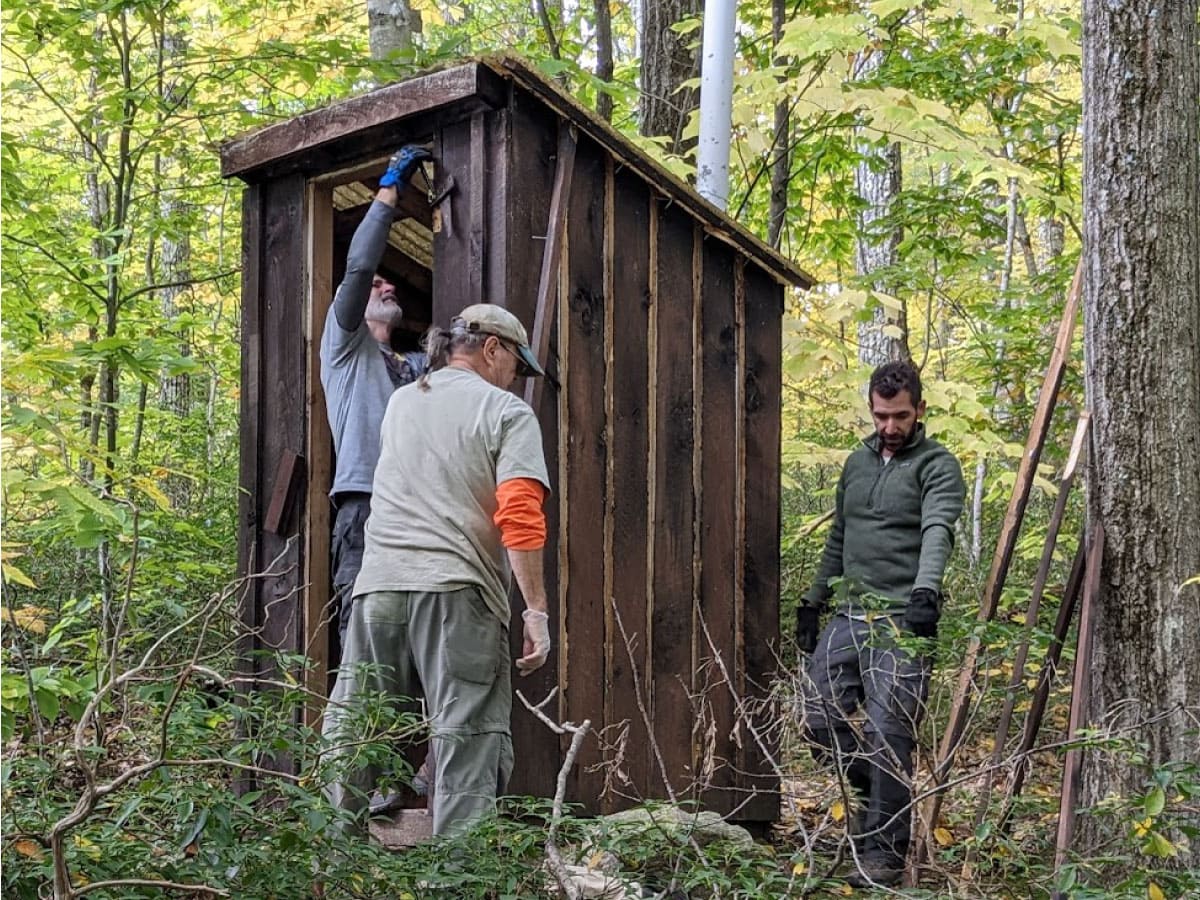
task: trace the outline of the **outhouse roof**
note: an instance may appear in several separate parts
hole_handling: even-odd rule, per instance
[[[812,277],[699,194],[645,152],[523,60],[507,57],[478,59],[422,74],[242,135],[221,145],[222,176],[257,182],[299,170],[312,174],[343,169],[395,142],[395,126],[400,120],[419,115],[445,115],[452,118],[506,106],[511,87],[520,87],[602,146],[621,165],[634,171],[662,195],[682,207],[712,235],[718,237],[754,259],[781,281],[807,289],[815,283]]]

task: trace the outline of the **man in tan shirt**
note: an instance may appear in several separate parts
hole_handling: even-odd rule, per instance
[[[423,692],[431,724],[436,763],[433,815],[435,835],[460,830],[489,811],[507,782],[513,766],[510,720],[512,696],[508,658],[508,583],[514,574],[525,602],[523,651],[515,666],[525,675],[544,664],[550,645],[542,556],[546,528],[541,506],[549,488],[539,425],[530,407],[507,390],[517,375],[544,374],[530,350],[525,330],[511,312],[482,303],[463,310],[447,331],[435,330],[427,338],[431,373],[393,393],[383,420],[362,568],[356,584],[343,661],[325,719],[324,732],[338,749],[360,736],[344,733],[345,707],[367,692],[410,698]],[[358,815],[379,774],[377,765],[352,766],[346,782],[330,785],[329,796],[334,805]]]

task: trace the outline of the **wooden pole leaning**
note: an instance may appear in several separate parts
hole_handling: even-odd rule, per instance
[[[1087,561],[1087,535],[1081,534],[1075,556],[1054,627],[1052,640],[1042,664],[1033,693],[1030,708],[1026,715],[1021,739],[1014,753],[1015,763],[1011,771],[1004,808],[998,819],[999,828],[1006,829],[1016,799],[1021,793],[1030,765],[1030,755],[1042,725],[1052,683],[1057,674],[1062,651],[1082,593]]]
[[[1102,524],[1098,523],[1092,526],[1088,541],[1087,570],[1081,604],[1068,733],[1068,741],[1076,742],[1086,723],[1087,710],[1090,700],[1093,617],[1099,586],[1105,535]],[[1078,803],[1083,752],[1080,746],[1071,746],[1066,752],[1055,851],[1055,883],[1065,862],[1074,836],[1075,812]],[[1052,896],[1057,900],[1065,895],[1057,891]]]
[[[538,362],[547,370],[551,330],[555,319],[559,285],[558,275],[566,229],[577,142],[576,127],[560,119],[555,176],[553,183],[536,303],[531,345]],[[545,378],[526,378],[524,398],[537,414]]]
[[[1016,545],[1018,536],[1058,394],[1065,372],[1081,300],[1082,260],[1076,270],[1065,304],[1063,314],[1038,401],[981,601],[977,622],[981,626],[994,619]],[[934,791],[927,804],[915,842],[914,863],[919,866],[926,858],[932,833],[937,824],[943,796],[940,789],[953,765],[954,757],[965,728],[974,692],[974,685],[982,644],[980,634],[974,634],[969,641],[952,700],[947,726],[938,749],[934,771]]]
[[[1029,647],[1038,619],[1041,602],[1052,565],[1058,537],[1077,470],[1083,454],[1090,423],[1090,413],[1084,411],[1079,418],[1066,464],[1062,474],[1057,498],[1047,529],[1042,556],[1035,576],[1024,624],[1022,637],[1014,656],[1012,672],[994,737],[990,766],[986,769],[975,816],[973,834],[977,835],[989,808],[995,775],[1001,766],[1018,693],[1022,690]],[[978,841],[967,848],[960,877],[964,880],[970,879],[979,845]]]

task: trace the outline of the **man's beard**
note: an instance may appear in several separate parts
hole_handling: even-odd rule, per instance
[[[380,322],[385,324],[390,332],[398,328],[403,318],[403,310],[393,302],[389,304],[382,300],[369,300],[365,314],[365,320],[372,322]]]
[[[898,450],[908,443],[917,428],[915,423],[911,429],[893,438],[889,438],[881,433],[879,435],[883,447],[893,452]]]

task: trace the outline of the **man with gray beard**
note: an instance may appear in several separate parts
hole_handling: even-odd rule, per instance
[[[331,544],[331,563],[335,601],[339,604],[339,639],[343,647],[353,601],[353,586],[362,565],[364,525],[369,514],[374,472],[379,455],[380,427],[392,391],[421,377],[427,366],[424,352],[396,353],[390,342],[404,315],[397,301],[395,286],[378,273],[399,196],[422,161],[431,157],[427,150],[410,144],[392,156],[373,203],[352,238],[348,252],[346,271],[327,315],[320,348],[321,376],[336,455],[336,469],[330,497],[336,509]]]

